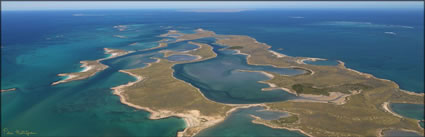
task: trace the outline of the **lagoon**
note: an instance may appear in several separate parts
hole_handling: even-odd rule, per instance
[[[247,64],[245,55],[237,55],[232,52],[222,50],[223,46],[217,45],[211,42],[208,43],[214,47],[214,52],[218,53],[216,58],[198,62],[183,64],[178,64],[173,67],[175,77],[190,83],[201,90],[202,93],[208,98],[217,102],[235,104],[247,104],[268,102],[283,101],[297,98],[296,96],[281,90],[262,91],[262,88],[270,87],[266,84],[260,83],[258,82],[271,79],[261,73],[241,71],[241,70],[260,71],[270,71],[285,75],[290,75],[303,74],[304,71],[295,69],[283,68],[277,68],[270,66],[259,66]],[[199,41],[208,42],[209,40],[207,39],[203,39]]]

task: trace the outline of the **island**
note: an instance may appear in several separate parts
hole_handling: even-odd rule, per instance
[[[219,35],[207,30],[197,29],[195,33],[189,34],[181,33],[176,30],[171,30],[167,33],[159,36],[164,37],[172,37],[176,39],[174,42],[186,41],[199,47],[195,49],[181,52],[165,50],[158,51],[164,54],[164,58],[154,58],[156,62],[149,63],[146,67],[119,71],[138,78],[138,80],[112,88],[115,94],[119,96],[122,103],[135,108],[145,110],[151,113],[150,119],[157,119],[174,116],[183,118],[186,123],[186,129],[178,134],[178,136],[194,136],[203,129],[210,127],[222,121],[231,113],[237,109],[253,106],[264,106],[267,110],[285,112],[292,115],[275,120],[266,120],[256,117],[253,122],[271,127],[299,131],[308,136],[381,136],[384,130],[393,129],[409,131],[424,135],[424,129],[420,127],[417,120],[400,116],[388,109],[388,103],[401,103],[424,104],[424,95],[401,90],[395,82],[388,80],[377,78],[370,74],[363,73],[346,67],[341,60],[337,66],[311,65],[303,62],[307,60],[323,60],[318,58],[300,57],[292,57],[270,50],[271,46],[260,42],[248,36],[236,35]],[[215,102],[205,97],[199,89],[184,81],[174,77],[172,67],[177,64],[196,62],[211,59],[217,56],[210,45],[193,41],[201,38],[214,38],[216,43],[227,47],[228,50],[235,50],[237,54],[245,54],[249,65],[265,65],[280,68],[302,69],[305,73],[291,76],[265,71],[258,71],[271,79],[259,82],[268,84],[270,88],[264,88],[263,93],[273,89],[283,89],[281,90],[303,98],[285,101],[254,104],[227,104]],[[165,58],[173,55],[185,55],[196,56],[196,59],[188,61],[170,61]]]
[[[146,49],[145,49],[139,51],[145,51],[157,49],[159,48],[163,48],[169,46],[167,45],[169,44],[162,42],[167,40],[165,40],[161,40],[157,42],[161,42],[158,44],[158,46]]]
[[[55,85],[72,81],[85,79],[90,77],[103,70],[107,68],[108,68],[108,66],[101,63],[101,61],[108,59],[114,58],[120,56],[122,56],[133,52],[135,51],[127,51],[115,49],[104,48],[105,54],[109,54],[109,56],[105,58],[97,59],[99,60],[94,60],[80,61],[81,64],[83,64],[79,67],[85,68],[79,72],[69,73],[64,73],[58,74],[58,76],[65,77],[64,79],[54,82],[50,85]]]

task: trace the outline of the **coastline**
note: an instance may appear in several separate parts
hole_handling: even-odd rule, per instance
[[[270,87],[260,89],[263,91],[278,90],[282,90],[289,93],[293,94],[297,96],[303,97],[306,99],[299,99],[289,100],[287,101],[302,102],[310,102],[327,103],[331,102],[336,104],[339,105],[345,104],[348,99],[346,98],[352,95],[358,94],[361,92],[359,91],[352,91],[355,93],[351,94],[346,94],[338,92],[330,92],[330,95],[328,96],[320,95],[300,94],[296,93],[296,92],[286,88],[281,87],[277,87],[276,84],[270,83],[271,82],[266,82],[267,80],[263,81],[257,81],[260,83],[268,84],[269,86]],[[274,75],[266,72],[264,71],[241,70],[238,69],[237,71],[244,72],[251,72],[260,73],[266,76],[270,79],[274,79]]]
[[[299,64],[307,64],[303,61],[314,61],[312,62],[317,61],[321,61],[319,60],[324,61],[328,59],[317,58],[307,57],[308,58],[299,59],[295,61]]]
[[[62,73],[57,75],[63,77],[67,76],[66,77],[61,80],[54,82],[50,85],[53,85],[51,86],[72,81],[85,79],[95,75],[95,74],[108,68],[109,66],[102,64],[101,61],[117,57],[125,55],[131,53],[135,52],[133,51],[127,51],[115,49],[104,48],[104,52],[105,54],[109,54],[109,56],[104,58],[98,59],[94,61],[90,61],[88,60],[84,61],[80,61],[81,64],[83,64],[79,67],[83,68],[83,69],[77,72],[67,73]]]
[[[190,61],[188,62],[193,61],[197,61],[202,59],[202,57],[198,55],[194,55],[185,53],[183,54],[174,54],[167,56],[170,57],[168,56],[179,55],[185,55],[195,57],[195,59],[191,60],[187,60],[183,61],[184,62]],[[174,61],[168,60],[171,62],[182,62],[182,61]]]
[[[160,42],[158,46],[146,49],[138,50],[139,51],[147,51],[160,48],[165,47],[169,46],[168,45],[167,43],[162,43],[161,41],[161,44]]]
[[[246,53],[242,53],[241,51],[237,49],[232,49],[236,51],[237,52],[233,54],[235,54],[246,55],[247,57],[247,58],[251,56],[251,55]]]
[[[267,123],[264,121],[268,121],[266,120],[265,120],[257,116],[251,115],[249,115],[255,119],[251,121],[251,122],[255,124],[260,124],[271,128],[278,129],[285,129],[291,131],[297,131],[309,137],[315,137],[310,134],[309,134],[301,129],[297,128],[291,128],[279,126],[275,126]],[[263,103],[262,104],[254,105],[252,106],[262,106],[266,109],[263,110],[270,111],[274,111],[278,112],[287,113],[291,115],[295,115],[290,113],[292,112],[278,110],[274,110],[270,108],[271,107]]]
[[[357,74],[366,78],[372,78],[383,81],[392,83],[392,84],[394,87],[393,88],[399,89],[399,86],[393,81],[385,79],[378,78],[370,74],[364,73],[358,71],[353,69],[347,68],[344,66],[344,62],[340,61],[337,62],[341,63],[336,67],[338,67],[342,68],[351,72],[355,72]],[[249,54],[243,53],[239,50],[238,49],[236,54],[240,54],[247,55],[247,63],[253,65],[258,65],[256,64],[251,62],[250,57],[252,56]],[[420,96],[424,97],[424,93],[417,93],[403,90],[399,90],[406,93],[410,95]],[[234,43],[228,42],[231,44],[225,44],[225,42],[221,42],[220,44],[228,46],[237,46],[237,44],[232,44]],[[277,88],[275,84],[264,82],[265,83],[269,84],[270,87],[276,87],[273,89],[276,89]],[[349,96],[341,97],[342,98],[346,98],[346,100],[349,100]],[[311,75],[315,74],[314,71],[309,71],[312,72]],[[357,95],[361,93],[357,91]],[[236,38],[235,38],[236,39],[235,41],[239,40]],[[250,38],[254,40],[256,39],[252,38]],[[317,60],[316,58],[312,60]],[[291,91],[289,90],[285,89],[287,90],[285,91]],[[275,58],[278,58],[276,55]],[[267,46],[265,47],[269,47],[271,46]],[[268,89],[272,89],[274,88],[270,88]],[[308,59],[311,60],[311,59],[312,58]],[[300,63],[299,60],[298,63]],[[420,125],[418,124],[417,124],[418,126]],[[263,42],[262,44],[264,45]],[[297,67],[299,66],[294,66]],[[304,64],[303,62],[302,64]],[[293,65],[292,67],[294,67]]]
[[[382,105],[382,107],[385,111],[390,113],[395,116],[400,118],[404,118],[402,116],[392,111],[390,106],[390,102],[384,102]]]
[[[100,63],[100,60],[96,60],[97,65],[89,65],[89,61],[81,61],[79,62],[83,65],[79,66],[84,68],[84,69],[78,72],[70,73],[62,73],[57,75],[62,77],[66,76],[67,77],[63,79],[52,83],[51,86],[72,81],[85,79],[90,77],[99,72],[109,67],[110,66],[105,65]],[[90,70],[96,71],[94,72],[86,75],[80,76],[81,73],[89,73]],[[97,68],[96,70],[94,69]]]
[[[137,78],[137,80],[133,82],[130,82],[124,85],[119,85],[121,86],[110,88],[114,90],[114,94],[119,96],[122,103],[135,108],[145,110],[151,113],[150,119],[157,119],[174,116],[182,118],[185,122],[187,126],[183,131],[178,132],[177,136],[182,136],[186,134],[191,129],[191,136],[195,135],[204,129],[215,125],[223,121],[233,112],[240,108],[245,108],[253,106],[263,106],[268,107],[263,104],[230,104],[218,103],[223,105],[232,106],[232,108],[225,112],[225,116],[221,117],[217,117],[199,116],[199,112],[193,111],[194,110],[184,113],[176,113],[166,110],[153,110],[148,107],[144,107],[137,105],[131,103],[127,101],[127,96],[123,93],[125,92],[124,88],[131,86],[136,83],[143,81],[143,77],[124,70],[119,71],[125,73]],[[186,83],[197,90],[204,99],[211,101],[207,98],[202,93],[199,88],[195,87],[189,83],[178,79],[172,76],[176,80],[182,81],[182,82]],[[213,57],[205,58],[197,59],[199,60],[188,61],[186,62],[191,62],[203,60],[215,57],[218,54],[214,54]],[[209,119],[207,123],[200,124],[199,119],[203,119]],[[145,68],[151,66],[151,63],[149,63]],[[156,58],[158,63],[161,59]],[[194,51],[200,49],[200,48],[192,50]],[[185,62],[179,62],[182,63],[187,63]],[[189,51],[185,52],[186,53]],[[219,102],[214,102],[217,103]]]
[[[134,77],[138,79],[134,82],[130,82],[126,84],[111,88],[114,92],[112,93],[120,97],[120,101],[121,103],[137,109],[140,109],[148,112],[151,113],[149,119],[155,120],[156,119],[160,119],[173,116],[181,118],[185,121],[186,126],[184,130],[182,131],[178,131],[177,133],[177,137],[182,137],[187,130],[192,127],[199,125],[200,121],[198,120],[199,114],[199,112],[195,110],[196,111],[189,111],[189,114],[178,113],[174,113],[170,111],[163,110],[162,112],[161,110],[155,111],[153,110],[148,107],[144,107],[137,105],[128,102],[126,97],[123,93],[126,91],[122,88],[125,88],[131,86],[136,83],[143,81],[143,77],[124,70],[120,70],[120,72],[125,73]],[[225,119],[217,119],[211,121],[213,122],[208,124],[216,125],[215,124]]]
[[[15,88],[11,88],[7,89],[1,89],[2,94],[3,92],[14,91],[17,89]]]
[[[258,83],[261,83],[269,85],[269,87],[260,89],[263,91],[277,90],[275,89],[278,89],[283,90],[287,92],[298,96],[298,94],[296,92],[286,88],[281,87],[277,87],[277,85],[273,83],[267,82],[266,81],[268,80],[264,80],[262,81],[258,81]],[[274,75],[269,73],[265,71],[259,71],[243,70],[239,70],[239,69],[236,71],[247,72],[251,72],[260,73],[264,75],[269,78],[269,80],[274,78]],[[285,76],[287,76],[286,74]]]
[[[379,80],[389,82],[396,86],[393,88],[396,88],[400,90],[402,92],[404,92],[410,95],[423,96],[424,96],[425,93],[419,93],[411,91],[407,91],[407,90],[400,89],[399,85],[394,81],[382,78],[378,78],[371,74],[366,73],[362,72],[349,68],[346,67],[344,62],[343,62],[339,60],[338,59],[339,65],[337,66],[343,68],[352,72],[354,72],[367,78],[371,78]]]
[[[275,126],[265,122],[265,120],[264,120],[259,117],[251,115],[252,118],[253,116],[254,120],[250,121],[253,123],[263,125],[271,128],[278,129],[285,129],[291,131],[297,131],[309,137],[315,137],[311,135],[300,129],[296,128],[292,128],[277,126]]]
[[[271,79],[274,78],[274,75],[271,74],[265,71],[261,71],[251,70],[244,70],[238,69],[235,71],[244,72],[249,72],[260,73]],[[283,76],[287,76],[289,75],[285,75]]]
[[[182,118],[185,121],[186,127],[183,131],[179,131],[176,136],[181,136],[189,134],[189,136],[192,136],[204,129],[219,123],[225,119],[229,113],[226,113],[226,116],[210,116],[200,115],[200,110],[186,110],[182,112],[174,112],[170,110],[155,110],[148,107],[143,107],[129,102],[127,97],[124,92],[126,87],[129,87],[139,82],[143,81],[143,77],[124,70],[119,71],[125,73],[137,78],[137,80],[133,82],[130,82],[126,84],[111,88],[114,90],[113,94],[120,96],[120,102],[124,104],[132,107],[137,109],[141,109],[149,112],[151,115],[148,119],[159,119],[173,116]],[[202,58],[199,55],[193,54],[195,55],[189,54],[189,52],[199,50],[204,45],[197,45],[200,47],[195,49],[183,52],[181,53],[187,54],[193,56],[198,56],[200,57],[195,60],[179,62],[182,63],[198,61],[211,58],[216,56],[216,54],[212,55],[212,57]],[[200,90],[189,83],[183,81],[193,88],[197,90],[202,97],[203,98],[209,100],[202,94]],[[149,62],[146,67],[138,69],[144,69],[151,66],[153,64]],[[159,63],[161,59],[157,58],[153,58],[158,60],[154,63]],[[182,81],[172,76],[170,76],[175,80]],[[179,63],[173,63],[173,65],[169,67],[173,71],[171,67]],[[223,104],[222,105],[230,106],[231,105]]]
[[[384,81],[393,83],[396,87],[395,88],[399,89],[399,87],[397,83],[391,80],[380,78],[375,77],[374,75],[362,72],[349,68],[346,67],[344,62],[339,60],[336,61],[339,62],[338,67],[345,69],[349,71],[354,72],[358,74],[367,78],[372,78]],[[304,59],[299,60],[299,59],[295,61],[299,64],[306,64],[302,61],[309,60],[315,61],[320,60],[326,60],[328,59],[316,58],[308,57],[304,57]],[[255,64],[250,62],[249,57],[250,59],[251,55],[246,53],[243,53],[239,50],[234,50],[237,52],[234,54],[239,54],[246,55],[247,57],[247,63],[251,65],[258,65],[260,64]],[[425,93],[419,93],[411,91],[400,89],[400,91],[404,92],[411,95],[422,96],[424,96],[425,94]],[[291,66],[287,68],[299,68],[301,69],[310,71],[312,73],[309,75],[313,75],[314,73],[315,72],[311,70],[303,67],[295,66]],[[259,44],[265,45],[268,51],[272,53],[277,53],[277,52],[270,49],[268,49],[272,47],[265,43],[261,43]],[[257,43],[256,39],[248,36],[249,38],[253,40]],[[291,57],[284,54],[278,53],[286,57]],[[281,68],[274,65],[273,65],[269,64],[274,67]],[[277,56],[276,54],[276,58],[280,58]]]
[[[225,120],[225,119],[230,113],[234,111],[235,107],[226,112],[226,116],[224,117],[216,117],[200,116],[199,111],[195,110],[188,111],[185,113],[176,113],[166,110],[156,110],[158,111],[153,110],[148,107],[144,107],[137,105],[131,103],[127,101],[127,96],[123,93],[125,92],[124,88],[134,85],[134,84],[142,81],[143,77],[124,70],[120,70],[120,72],[125,73],[136,78],[137,80],[133,82],[130,82],[126,84],[111,88],[113,90],[113,94],[118,96],[120,97],[120,101],[121,103],[137,109],[139,109],[147,111],[151,114],[149,118],[150,119],[160,119],[173,116],[181,118],[185,121],[186,126],[184,130],[182,131],[178,131],[177,133],[177,137],[181,137],[191,128],[196,128],[194,133],[193,135],[195,135],[204,129],[210,127],[219,123]],[[205,123],[201,125],[201,121],[198,119],[208,119],[208,122]],[[199,91],[200,92],[199,88],[194,87]],[[150,62],[149,64],[147,67],[150,67]],[[207,97],[202,96],[205,98]]]
[[[289,101],[298,102],[309,102],[326,103],[333,103],[337,105],[341,105],[346,103],[349,99],[350,96],[355,95],[360,93],[360,91],[356,91],[355,93],[350,94],[346,94],[339,92],[332,92],[328,93],[330,94],[329,96],[319,95],[301,94],[298,95],[305,98],[306,99],[299,99],[291,100]]]
[[[269,52],[270,52],[276,56],[278,58],[282,58],[288,56],[283,54],[282,54],[272,50],[269,50]]]
[[[196,128],[193,135],[195,135],[204,129],[221,122],[222,121],[227,118],[227,116],[236,110],[240,108],[245,108],[251,106],[266,105],[262,103],[260,104],[248,104],[244,105],[236,104],[224,104],[230,106],[235,106],[226,112],[226,116],[220,118],[216,118],[213,122],[204,126],[199,127],[198,123],[197,118],[199,118],[198,112],[194,111],[190,111],[189,114],[181,113],[174,113],[170,111],[160,111],[162,110],[155,111],[149,108],[136,105],[130,103],[126,101],[124,101],[123,104],[126,104],[135,108],[146,110],[152,113],[150,118],[155,119],[173,116],[183,118],[187,126],[183,131],[178,131],[178,136],[183,136],[189,129]],[[337,66],[358,74],[367,78],[374,78],[379,79],[370,74],[364,73],[354,70],[345,67],[343,62],[339,60],[340,64]],[[270,125],[266,125],[267,123],[262,124],[273,128],[281,128],[294,131],[298,131],[306,135],[312,136],[300,129],[294,128],[281,127]],[[277,88],[290,92],[292,91],[285,88],[277,87],[275,84],[262,81],[259,81],[267,84],[271,87],[265,90],[270,90],[273,88],[277,89]],[[239,50],[234,50],[237,52],[233,54],[241,54],[247,56],[247,63],[251,65],[261,65],[257,64],[250,63],[249,57],[250,59],[251,55],[249,54],[243,53]],[[345,96],[340,96],[336,99],[343,99],[343,105],[347,101],[349,96],[360,93],[362,91],[357,91],[353,94],[348,94]],[[120,100],[125,100],[126,99],[125,95],[121,94],[125,91],[119,91],[116,95],[120,96]],[[265,76],[273,78],[274,76],[266,72],[265,71]],[[199,89],[188,83],[191,86],[195,88],[200,92],[202,96],[208,100],[202,93]],[[329,103],[328,101],[312,101],[314,102]],[[320,58],[305,58],[308,60],[315,60]],[[298,68],[305,69],[298,66],[289,66],[293,68]],[[313,70],[307,69],[305,70],[311,71],[311,75],[315,74]],[[298,100],[298,102],[303,102],[307,101],[312,102],[309,100]],[[263,43],[260,44],[265,45],[268,47],[266,50],[271,47]],[[275,54],[276,58],[280,58],[283,56],[279,56]],[[269,50],[269,52],[273,53],[275,51]],[[192,60],[196,61],[203,60],[202,59]],[[114,95],[117,89],[116,89],[114,89]],[[275,65],[271,64],[270,65],[277,67]],[[390,81],[391,80],[387,80],[383,79],[386,81]],[[176,30],[175,33],[179,33]],[[335,93],[334,91],[330,94]],[[178,79],[173,76],[173,78]],[[133,82],[130,86],[134,84]],[[304,96],[303,94],[299,96]],[[395,87],[398,88],[398,85]],[[301,62],[304,64],[306,63]],[[121,88],[118,89],[121,90]],[[423,95],[424,94],[418,94]],[[322,98],[322,96],[319,97]],[[255,121],[252,122],[255,123]],[[185,51],[188,52],[190,51]],[[191,62],[193,61],[188,61]],[[142,80],[138,81],[139,82]],[[404,91],[407,92],[409,91]],[[417,94],[412,94],[415,95]],[[314,96],[316,95],[311,95]],[[310,97],[312,96],[307,96]]]
[[[393,111],[392,110],[390,106],[391,103],[389,102],[384,102],[382,105],[382,107],[385,111],[390,113],[395,116],[399,118],[406,118],[402,116]],[[423,134],[414,130],[410,130],[401,128],[397,128],[396,130],[400,130],[409,132],[413,132],[419,135]],[[380,129],[378,132],[378,136],[381,137],[385,136],[384,135],[383,133],[384,131],[385,130],[395,130],[393,129]],[[424,128],[420,126],[419,122],[421,122],[421,120],[417,120],[417,126],[420,128]]]
[[[286,68],[299,69],[310,72],[309,76],[310,75],[313,75],[315,72],[313,70],[298,66],[281,67],[271,64],[269,64],[267,65],[272,66],[276,68]],[[246,56],[248,57],[246,57],[247,61],[247,64],[252,65],[261,66],[261,64],[257,64],[251,63],[249,59],[251,56],[250,54],[244,53],[239,50],[235,49],[232,49],[237,52],[233,54],[247,55]],[[270,52],[274,54],[277,58],[290,57],[284,54],[278,53],[272,50],[267,50]],[[280,54],[279,55],[279,56],[275,54],[274,53]],[[297,74],[300,75],[304,75],[302,74]],[[284,75],[287,76],[289,75]]]
[[[400,90],[400,91],[410,95],[420,96],[424,96],[425,94],[425,93],[421,93],[413,92],[401,89]]]
[[[411,130],[400,128],[388,128],[386,129],[382,129],[378,130],[378,137],[384,137],[385,133],[384,135],[385,130],[399,130],[408,132],[412,132],[418,134],[420,137],[422,133],[416,132],[418,131]]]

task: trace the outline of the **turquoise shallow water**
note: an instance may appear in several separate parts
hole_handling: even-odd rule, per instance
[[[404,89],[423,93],[423,12],[390,10],[365,12],[337,11],[345,16],[335,16],[334,12],[305,10],[295,11],[251,11],[236,13],[200,13],[148,10],[117,10],[112,11],[96,10],[92,11],[36,11],[2,12],[1,71],[1,89],[17,88],[16,91],[1,93],[2,105],[1,124],[2,128],[31,130],[41,136],[119,136],[173,136],[185,127],[183,120],[175,117],[158,120],[148,120],[149,113],[122,105],[109,88],[135,80],[126,74],[117,73],[119,69],[143,68],[147,63],[156,61],[150,57],[162,57],[157,51],[164,49],[182,51],[196,48],[196,46],[181,42],[157,50],[137,52],[103,62],[111,67],[89,79],[53,86],[49,86],[52,82],[63,79],[56,74],[81,71],[79,60],[92,60],[107,57],[102,48],[112,48],[128,50],[144,50],[157,46],[156,41],[163,39],[158,36],[172,29],[182,30],[186,33],[193,33],[193,29],[202,28],[224,34],[248,35],[268,44],[277,51],[293,56],[317,57],[344,61],[348,67],[395,81]],[[269,79],[260,73],[237,71],[240,70],[265,70],[285,74],[296,74],[301,72],[264,66],[251,66],[246,64],[243,55],[234,56],[230,50],[218,51],[219,45],[215,45],[215,51],[220,55],[217,59],[185,65],[178,65],[173,69],[182,72],[174,76],[185,75],[182,79],[190,82],[201,89],[204,94],[211,99],[221,102],[234,103],[256,103],[288,100],[295,97],[278,90],[262,94],[260,89],[268,86],[257,81]],[[272,129],[262,126],[260,130],[252,130],[252,134],[269,133],[292,136],[294,132]],[[230,126],[233,122],[226,123],[226,132],[221,132],[222,129],[211,129],[210,134],[224,133],[228,135],[236,135],[240,126]],[[347,24],[335,24],[334,20],[350,20],[360,22],[372,22],[373,25],[351,23]],[[112,26],[128,24],[128,30],[120,31]],[[72,16],[75,12],[87,14],[97,14],[105,16]],[[232,117],[230,121],[234,118],[239,122],[250,122],[249,118],[240,118]],[[287,17],[295,14],[306,17],[300,20]],[[259,127],[246,123],[248,129],[257,129]],[[414,28],[406,28],[390,25],[413,26]],[[383,32],[395,32],[397,35],[389,35]],[[417,114],[416,112],[406,111],[407,114]],[[225,66],[218,69],[210,69],[217,66]],[[241,86],[232,88],[232,84]],[[201,77],[204,81],[195,79]],[[120,38],[113,35],[125,36]],[[169,37],[170,41],[176,40]]]
[[[164,49],[178,51],[194,50],[198,46],[182,42],[169,44],[168,47],[146,51],[142,51],[159,45],[155,42],[163,38],[155,37],[168,31],[167,30],[149,25],[130,25],[129,30],[123,32],[113,28],[114,25],[100,25],[96,24],[59,33],[45,34],[43,38],[31,43],[23,43],[6,41],[13,44],[2,47],[2,63],[8,65],[2,65],[2,88],[9,88],[16,87],[17,91],[2,93],[2,127],[11,130],[28,130],[36,133],[40,136],[174,136],[179,131],[183,130],[185,126],[183,119],[174,117],[158,120],[148,120],[150,114],[144,111],[134,109],[120,103],[118,97],[112,94],[110,88],[136,80],[132,77],[118,72],[118,70],[145,67],[147,63],[155,62],[155,58],[162,58],[162,54],[157,52]],[[110,56],[104,53],[103,48],[109,48],[138,51],[124,56],[106,60],[101,62],[111,67],[87,79],[53,86],[49,85],[53,82],[64,78],[55,75],[61,73],[82,71],[79,61],[84,60],[94,60]],[[256,73],[240,72],[254,75],[258,77],[265,77]],[[118,38],[113,35],[125,36],[125,38]]]
[[[100,73],[93,77],[86,80],[74,82],[48,88],[43,88],[39,90],[32,90],[30,94],[21,90],[7,93],[2,96],[2,127],[13,130],[18,129],[23,129],[35,132],[41,136],[117,136],[121,135],[144,136],[162,135],[171,136],[175,135],[178,130],[183,130],[184,122],[177,118],[170,118],[159,120],[148,120],[149,113],[128,107],[120,103],[118,97],[111,94],[110,87],[119,85],[135,79],[127,75],[117,72],[111,68]]]
[[[143,111],[134,109],[120,103],[119,98],[112,94],[111,87],[117,86],[136,79],[124,73],[119,73],[118,70],[125,68],[144,67],[146,63],[154,61],[147,59],[137,55],[107,60],[103,62],[111,67],[88,79],[62,84],[55,86],[50,86],[51,82],[62,79],[55,74],[67,72],[76,72],[81,70],[79,60],[92,60],[109,56],[103,53],[103,47],[114,48],[120,48],[123,39],[115,39],[108,33],[101,33],[105,30],[112,31],[107,29],[89,31],[79,32],[80,35],[72,38],[75,42],[71,42],[67,40],[59,40],[55,43],[51,43],[47,41],[40,42],[39,45],[47,45],[49,46],[28,45],[37,47],[39,48],[33,50],[29,49],[26,51],[21,49],[23,53],[17,56],[8,51],[13,50],[6,48],[2,49],[2,56],[16,56],[15,62],[10,62],[12,66],[6,67],[2,66],[2,74],[4,74],[4,70],[12,71],[9,67],[21,66],[13,71],[17,73],[9,73],[2,78],[2,84],[8,85],[16,87],[17,91],[2,93],[1,99],[2,103],[2,128],[7,128],[12,131],[17,130],[28,130],[34,132],[39,136],[150,136],[175,136],[177,132],[184,129],[185,124],[182,119],[174,117],[158,120],[148,120],[150,113]],[[100,33],[89,39],[93,33]],[[73,34],[64,33],[65,37]],[[81,56],[74,56],[78,52]],[[111,25],[105,28],[112,28]],[[153,53],[152,56],[159,55]]]

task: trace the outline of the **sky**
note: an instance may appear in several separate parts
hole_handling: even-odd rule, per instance
[[[417,9],[423,9],[424,5],[424,1],[413,1],[407,2],[395,1],[391,2],[387,1],[382,2],[374,1],[369,2],[361,1],[341,2],[318,1],[314,2],[308,1],[301,1],[297,2],[293,1],[280,1],[270,2],[251,1],[253,2],[245,1],[236,2],[238,1],[208,1],[204,2],[198,1],[177,1],[171,2],[163,1],[159,2],[145,1],[137,1],[133,2],[129,1],[124,2],[112,1],[70,1],[66,2],[54,1],[1,1],[1,11],[16,10],[74,10],[97,9],[248,9],[271,8],[280,8],[284,9],[297,8],[387,8],[398,9],[402,8]]]

